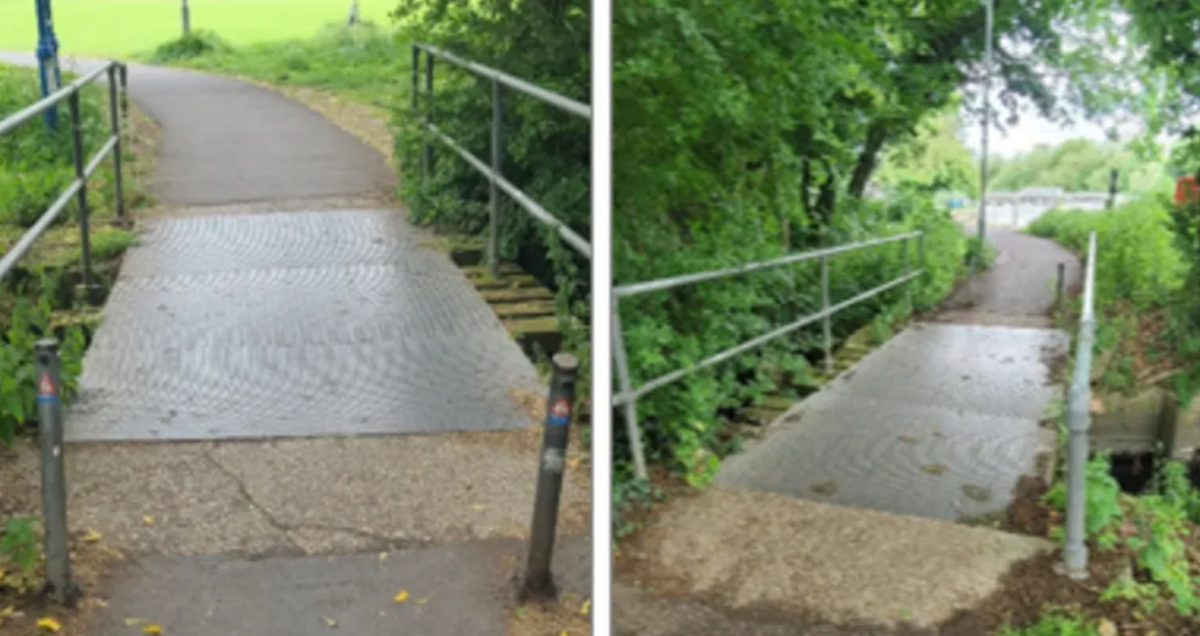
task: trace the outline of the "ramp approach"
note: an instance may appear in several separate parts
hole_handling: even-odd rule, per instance
[[[1031,314],[1049,315],[1053,304],[1056,267],[1029,267],[1048,258],[1072,262],[1071,271],[1078,272],[1076,258],[1049,241],[1006,235],[1001,260],[991,278],[980,283],[977,314],[956,312],[949,325],[938,320],[914,324],[786,413],[742,453],[726,459],[717,478],[719,485],[927,518],[961,520],[1005,510],[1020,476],[1036,472],[1039,453],[1053,449],[1054,433],[1038,424],[1057,390],[1050,384],[1048,360],[1067,351],[1068,334],[1049,328],[1026,328]],[[757,271],[817,262],[820,269],[805,283],[822,289],[823,302],[805,317],[706,360],[633,387],[617,317],[614,313],[614,341],[620,389],[613,402],[623,407],[632,440],[640,439],[636,410],[636,399],[659,387],[810,325],[823,325],[827,364],[833,356],[829,317],[838,311],[898,287],[917,284],[925,257],[920,232],[875,239],[734,268],[616,287],[615,300],[746,275]],[[917,243],[916,266],[904,258],[904,270],[889,281],[849,299],[830,298],[831,263],[841,255],[899,244],[907,257],[910,243]],[[1013,287],[1023,288],[1023,302],[1010,306]],[[639,442],[632,446],[639,471],[644,469]],[[986,327],[969,321],[975,315],[987,316]]]
[[[302,105],[269,90],[232,79],[183,70],[129,64],[129,96],[161,125],[161,144],[152,189],[170,212],[145,222],[140,244],[130,249],[85,362],[78,399],[67,427],[67,440],[185,440],[425,432],[523,428],[530,423],[511,395],[515,391],[541,391],[534,369],[483,300],[448,257],[433,248],[431,238],[386,206],[347,206],[345,200],[383,200],[395,189],[395,178],[377,152]],[[72,59],[63,68],[81,73],[102,63]],[[34,64],[33,56],[1,55],[0,61]],[[501,177],[502,185],[531,200]]]

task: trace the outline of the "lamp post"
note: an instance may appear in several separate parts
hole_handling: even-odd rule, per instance
[[[182,35],[186,38],[190,35],[190,10],[188,0],[181,0]]]
[[[40,86],[43,97],[47,96],[61,88],[61,72],[58,61],[58,43],[54,33],[50,0],[35,0],[38,34],[38,42],[36,50],[36,56],[38,60]],[[57,130],[58,120],[57,108],[50,108],[45,111],[43,116],[46,126],[52,130]]]
[[[974,275],[983,256],[985,242],[988,237],[988,134],[991,123],[991,43],[995,27],[994,22],[995,0],[984,0],[986,19],[984,27],[984,37],[986,41],[984,45],[983,104],[983,130],[979,132],[982,139],[979,162],[979,244],[976,251],[971,258],[971,280],[974,281]]]

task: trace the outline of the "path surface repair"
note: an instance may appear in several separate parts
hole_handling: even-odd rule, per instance
[[[381,155],[304,106],[258,86],[189,71],[130,65],[129,97],[161,125],[160,154],[151,187],[167,211],[144,222],[141,242],[129,251],[84,366],[80,399],[67,421],[71,528],[98,530],[133,562],[111,582],[107,607],[95,611],[93,623],[102,635],[128,632],[124,617],[147,616],[175,634],[315,633],[338,621],[360,634],[505,634],[508,585],[532,509],[538,432],[513,395],[544,392],[530,363],[457,268],[390,203],[395,178]],[[569,478],[564,494],[564,534],[585,531],[588,494],[578,478]],[[390,606],[399,585],[417,599],[435,595],[426,605]],[[575,558],[573,586],[585,594],[582,560]],[[64,59],[64,70],[85,71],[97,62]],[[31,65],[31,55],[0,54],[0,62]],[[580,550],[585,539],[564,536],[564,551]]]
[[[1057,262],[1067,262],[1068,283],[1078,276],[1078,259],[1050,241],[999,230],[990,238],[1000,253],[994,268],[978,278],[971,290],[959,290],[936,317],[905,330],[771,425],[763,438],[724,462],[716,487],[697,498],[674,504],[639,538],[629,557],[649,580],[629,581],[613,595],[622,602],[614,611],[618,634],[789,634],[855,636],[883,634],[896,627],[931,629],[993,593],[1009,566],[1050,547],[1044,541],[955,522],[1003,512],[1020,476],[1036,473],[1038,454],[1052,449],[1054,434],[1038,424],[1058,389],[1050,384],[1049,363],[1064,352],[1070,336],[1046,326],[1055,298]],[[648,584],[668,592],[651,593],[630,584]]]

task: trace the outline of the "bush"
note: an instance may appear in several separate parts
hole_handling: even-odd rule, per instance
[[[162,44],[155,50],[150,59],[155,63],[168,63],[191,59],[218,52],[228,51],[230,47],[214,32],[200,30]]]
[[[1179,292],[1183,285],[1188,267],[1174,233],[1169,208],[1160,200],[1151,199],[1132,202],[1108,211],[1096,212],[1069,210],[1053,210],[1036,219],[1029,227],[1029,233],[1051,239],[1080,254],[1086,254],[1089,234],[1094,231],[1097,235],[1096,265],[1097,307],[1102,308],[1111,301],[1130,301],[1143,308],[1159,303]]]

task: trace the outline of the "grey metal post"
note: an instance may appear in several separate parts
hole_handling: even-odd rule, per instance
[[[119,67],[120,89],[120,100],[124,131],[127,136],[131,134],[132,130],[130,126],[128,100],[128,67],[122,63]]]
[[[1117,169],[1112,169],[1110,172],[1109,195],[1106,201],[1105,209],[1111,209],[1114,207],[1116,198],[1118,193],[1118,183],[1119,173]]]
[[[909,257],[909,240],[906,240],[901,243],[901,248],[904,271],[906,276],[912,273],[911,263]],[[914,311],[913,298],[913,284],[911,280],[905,287],[906,291],[906,300],[910,313]]]
[[[67,497],[65,473],[61,397],[60,393],[61,379],[57,340],[44,338],[35,344],[35,362],[41,455],[42,502],[44,525],[44,549],[46,557],[46,595],[58,602],[74,606],[79,590],[71,578],[66,515]]]
[[[426,54],[426,72],[425,83],[427,95],[427,104],[424,115],[424,122],[427,124],[431,123],[434,117],[434,95],[433,82],[435,57],[430,53]],[[431,175],[432,165],[432,148],[426,133],[423,145],[423,156],[422,163],[423,185],[427,183]]]
[[[615,296],[612,300],[612,344],[616,361],[619,387],[624,394],[632,390],[631,379],[629,371],[627,353],[623,340],[623,334],[620,321],[618,300]],[[642,445],[636,407],[636,397],[629,399],[624,405],[624,412],[629,440],[633,457],[636,478],[643,480],[648,479],[648,473]]]
[[[190,34],[190,10],[188,0],[182,0],[181,5],[182,29],[183,37],[188,37]]]
[[[1096,238],[1093,232],[1090,237],[1084,287],[1084,299],[1068,406],[1068,428],[1069,432],[1067,466],[1066,544],[1064,548],[1064,564],[1067,575],[1073,579],[1080,580],[1087,577],[1088,550],[1085,537],[1086,467],[1089,456],[1090,403],[1091,399],[1090,381],[1095,322],[1093,310]]]
[[[982,258],[986,237],[987,197],[987,182],[989,129],[991,118],[991,109],[990,100],[993,48],[992,44],[994,25],[993,26],[994,0],[985,0],[986,19],[985,26],[985,66],[983,98],[984,117],[981,129],[980,192],[980,202],[977,222],[978,226],[978,249],[972,257],[969,282],[972,300],[974,298],[975,284],[974,279]]]
[[[1055,309],[1060,311],[1065,295],[1065,262],[1058,262],[1057,267],[1056,292],[1055,303]]]
[[[82,129],[79,91],[77,90],[70,95],[69,104],[75,176],[81,183],[77,196],[81,242],[83,277],[82,283],[85,290],[89,295],[93,292],[93,284],[91,262],[89,216],[85,171],[85,163],[84,150],[82,142]]]
[[[420,64],[421,50],[415,43],[412,47],[411,105],[412,113],[412,121],[417,123],[420,127],[420,135],[422,140],[421,181],[422,187],[428,177],[427,150],[429,133],[425,126],[420,107]],[[415,197],[414,205],[418,204],[420,197]],[[407,159],[413,159],[410,154]]]
[[[490,183],[489,197],[490,229],[488,243],[488,270],[493,279],[498,277],[499,258],[498,254],[499,246],[499,208],[500,200],[497,183],[502,167],[502,101],[503,93],[502,86],[497,80],[493,79],[493,101],[491,166],[493,173]]]
[[[832,375],[834,369],[832,349],[833,345],[832,338],[831,315],[825,313],[822,321],[823,325],[825,370],[827,374]],[[827,312],[830,307],[830,298],[828,264],[827,256],[820,256],[820,271],[822,294],[822,312]]]
[[[117,67],[111,65],[108,70],[111,131],[116,141],[113,150],[113,159],[116,212],[119,220],[124,222],[125,216],[125,206],[123,190],[122,161],[122,149],[120,121],[120,113],[118,109],[118,100]]]
[[[579,362],[572,354],[558,353],[552,358],[553,367],[546,407],[546,417],[526,571],[523,578],[520,594],[521,600],[553,598],[556,594],[551,568],[562,485],[565,468],[565,455],[569,440],[570,425],[574,409],[576,376]]]

